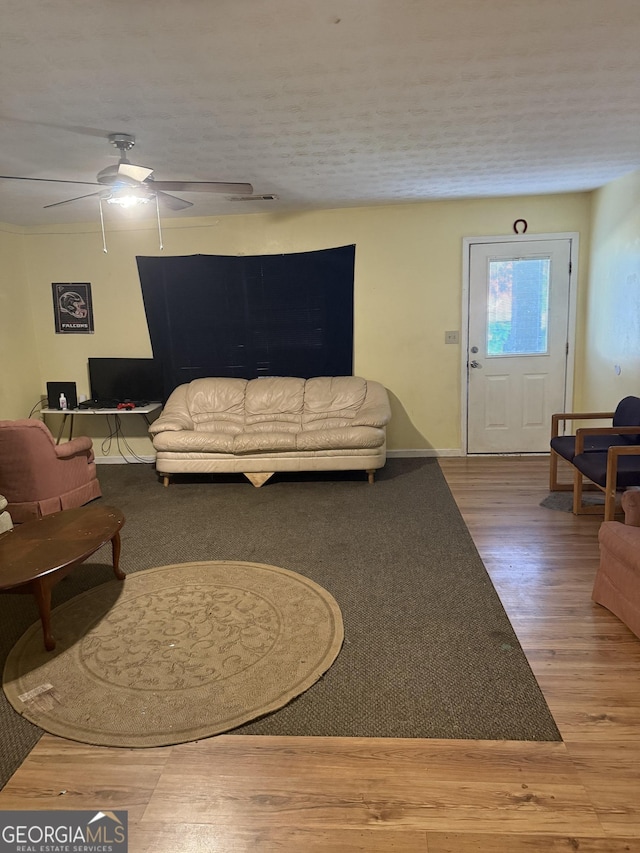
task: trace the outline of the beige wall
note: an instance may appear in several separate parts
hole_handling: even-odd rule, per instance
[[[640,395],[640,171],[610,183],[593,194],[592,234],[589,283],[585,295],[584,339],[588,342],[583,355],[584,378],[579,399],[579,408],[589,410],[613,410],[620,399],[627,395]]]
[[[25,269],[25,240],[21,229],[0,223],[0,367],[2,379],[0,383],[0,419],[14,420],[28,416],[33,406],[37,404],[39,397],[40,373],[28,282]]]
[[[388,433],[390,449],[434,449],[445,452],[458,452],[461,441],[460,347],[444,344],[444,331],[460,329],[462,288],[462,237],[513,234],[513,221],[521,217],[529,222],[528,234],[573,231],[581,233],[581,276],[586,276],[590,204],[590,193],[519,198],[437,202],[272,215],[267,214],[167,221],[163,223],[164,255],[288,253],[356,243],[354,369],[357,374],[382,381],[390,392],[394,417]],[[24,238],[26,274],[32,300],[35,338],[42,369],[38,378],[28,374],[29,401],[43,391],[47,380],[76,380],[80,392],[89,393],[85,362],[89,356],[149,356],[151,351],[134,256],[160,254],[154,220],[137,226],[132,219],[125,228],[107,231],[108,254],[103,253],[100,231],[90,226],[31,229]],[[58,281],[88,281],[92,284],[95,318],[95,335],[54,335],[50,283]],[[132,445],[139,454],[152,452],[142,427]],[[94,437],[100,438],[106,427],[93,424]]]

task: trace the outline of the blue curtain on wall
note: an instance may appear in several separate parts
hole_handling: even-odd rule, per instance
[[[154,357],[162,363],[165,397],[178,385],[207,376],[253,378],[264,375],[316,376],[351,375],[353,368],[353,292],[355,245],[302,253],[245,257],[206,255],[171,257],[137,257],[137,263]]]

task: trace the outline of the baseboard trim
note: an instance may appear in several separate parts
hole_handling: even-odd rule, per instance
[[[422,449],[405,449],[387,450],[387,457],[392,458],[430,457],[457,457],[465,455],[461,449],[455,448],[446,448],[442,449],[428,448]]]
[[[117,456],[110,456],[96,457],[95,461],[97,465],[106,464],[147,464],[155,462],[155,456],[142,456],[138,457],[132,456],[125,456],[119,455]]]

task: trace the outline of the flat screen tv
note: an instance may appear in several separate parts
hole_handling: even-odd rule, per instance
[[[133,402],[140,404],[155,402],[163,402],[163,392],[162,375],[159,363],[153,359],[143,358],[88,358],[90,386],[92,398],[97,404],[107,407],[124,402]]]

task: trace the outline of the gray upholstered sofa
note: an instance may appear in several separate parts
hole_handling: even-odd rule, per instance
[[[202,378],[180,386],[172,392],[160,416],[149,428],[156,454],[156,468],[167,486],[172,473],[243,473],[255,486],[260,486],[275,472],[342,470],[365,470],[371,483],[377,470],[386,462],[386,427],[391,415],[387,392],[380,383],[352,376],[303,378],[292,377],[265,377],[249,380],[233,378]]]

